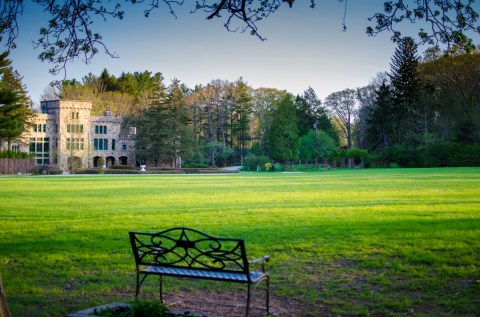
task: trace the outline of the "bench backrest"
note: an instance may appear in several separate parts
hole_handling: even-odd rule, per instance
[[[193,229],[181,227],[178,227],[155,233],[135,232],[129,232],[132,247],[137,267],[142,265],[149,266],[156,266],[190,268],[202,270],[217,271],[248,274],[248,261],[246,256],[244,239],[224,238],[214,237]]]

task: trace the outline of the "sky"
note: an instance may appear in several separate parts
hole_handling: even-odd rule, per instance
[[[163,73],[167,86],[174,77],[190,87],[200,84],[205,85],[216,78],[234,81],[241,77],[253,88],[265,87],[286,90],[294,94],[301,94],[311,86],[322,101],[331,93],[345,89],[365,86],[379,72],[387,71],[396,45],[390,41],[391,34],[387,33],[372,37],[367,36],[365,31],[369,23],[368,18],[383,8],[383,0],[348,0],[346,19],[347,32],[342,31],[344,4],[335,0],[317,0],[317,8],[311,9],[307,0],[298,0],[291,9],[285,5],[273,15],[258,23],[259,31],[268,40],[262,41],[246,32],[229,32],[223,27],[224,20],[206,20],[207,14],[202,12],[191,14],[193,3],[188,1],[181,7],[176,8],[177,18],[169,14],[166,7],[162,6],[146,18],[142,14],[144,6],[124,6],[126,12],[124,20],[96,20],[93,28],[101,34],[109,49],[117,54],[119,58],[112,58],[100,51],[88,65],[79,60],[68,64],[66,78],[80,80],[89,73],[99,75],[104,68],[117,77],[123,72],[147,71]],[[46,24],[47,18],[38,5],[25,1],[24,14],[19,18],[20,35],[17,41],[17,48],[10,53],[13,67],[23,76],[23,80],[34,103],[38,104],[42,93],[52,80],[63,79],[63,75],[54,77],[47,71],[53,66],[36,59],[41,50],[33,48],[32,41],[38,39],[39,29]],[[417,34],[412,30],[411,35]]]

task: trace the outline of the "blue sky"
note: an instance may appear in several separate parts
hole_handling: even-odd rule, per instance
[[[344,5],[335,0],[318,0],[316,9],[309,9],[310,0],[296,1],[292,10],[286,6],[259,24],[260,33],[268,39],[263,42],[247,33],[230,33],[223,26],[223,20],[206,21],[206,13],[189,14],[192,4],[177,8],[177,19],[168,13],[165,6],[153,12],[149,18],[143,18],[141,5],[135,8],[127,7],[125,20],[96,21],[95,27],[102,35],[108,47],[119,55],[119,59],[113,59],[100,52],[88,66],[80,60],[67,65],[67,78],[80,79],[90,72],[98,75],[106,67],[111,74],[118,76],[123,71],[130,72],[147,70],[164,74],[166,85],[175,77],[191,87],[200,84],[206,84],[214,79],[225,79],[233,81],[242,76],[253,88],[266,87],[284,89],[295,94],[300,94],[310,86],[314,89],[322,100],[330,93],[344,89],[364,86],[379,72],[389,70],[389,65],[395,46],[390,40],[391,35],[387,33],[374,37],[368,37],[365,32],[369,17],[376,11],[381,11],[383,0],[349,0],[347,15],[347,32],[342,31]],[[20,20],[20,37],[17,42],[17,48],[9,54],[15,68],[20,72],[34,102],[38,103],[41,94],[51,81],[60,78],[51,76],[48,71],[51,66],[36,59],[40,51],[33,49],[32,40],[37,39],[39,30],[46,20],[38,6],[26,1],[25,11]]]

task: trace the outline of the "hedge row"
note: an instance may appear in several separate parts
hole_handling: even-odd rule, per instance
[[[430,145],[427,150],[423,149],[422,150],[403,144],[398,144],[376,153],[370,154],[369,162],[371,167],[384,167],[393,165],[403,167],[469,167],[480,166],[480,146],[476,145],[469,145],[453,142],[437,142]]]
[[[195,169],[194,168],[182,169],[169,169],[163,170],[159,169],[155,170],[153,169],[149,169],[146,171],[141,171],[138,169],[113,169],[91,168],[83,168],[75,170],[74,174],[214,174],[223,174],[238,173],[237,171],[233,171],[227,170],[210,168],[206,169],[199,168]]]
[[[2,150],[4,151],[0,151],[0,158],[13,159],[30,159],[34,156],[32,154],[28,153],[20,152],[16,152],[9,150]]]

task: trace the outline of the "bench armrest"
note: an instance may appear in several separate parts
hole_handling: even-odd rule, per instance
[[[270,260],[270,256],[263,256],[263,257],[250,261],[249,260],[249,264],[252,264],[260,262],[269,262]]]
[[[250,261],[249,260],[249,264],[261,263],[261,268],[263,273],[265,273],[265,263],[270,261],[270,256],[263,256],[263,257]]]

